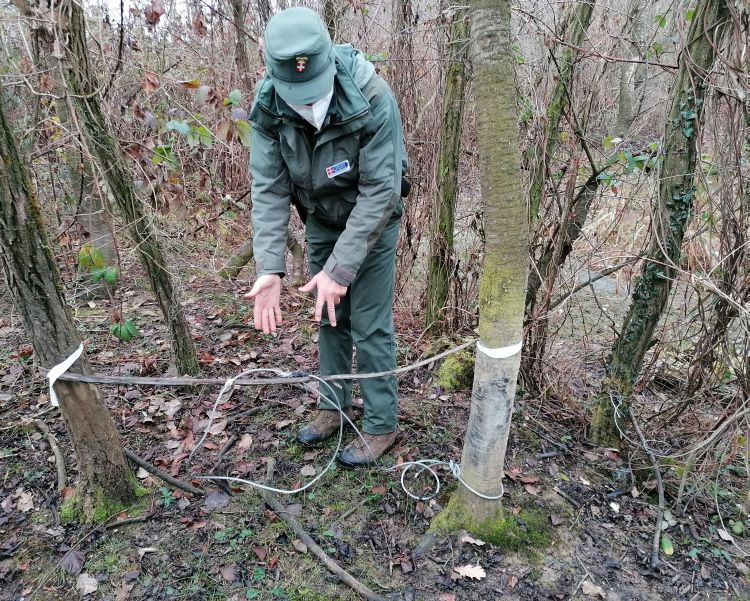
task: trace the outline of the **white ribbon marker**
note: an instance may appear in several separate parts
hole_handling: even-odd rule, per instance
[[[83,352],[83,343],[65,360],[49,370],[46,377],[49,381],[49,389],[50,401],[53,406],[58,407],[59,405],[58,399],[54,389],[54,385],[58,378],[62,375],[76,362]]]
[[[490,348],[486,347],[479,341],[477,341],[477,349],[484,354],[495,359],[502,359],[509,358],[519,353],[522,348],[522,342],[510,346],[497,348]]]

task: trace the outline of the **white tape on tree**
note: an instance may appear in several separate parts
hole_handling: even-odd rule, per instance
[[[510,346],[497,348],[489,348],[485,346],[479,341],[477,341],[477,349],[484,354],[492,358],[501,359],[509,358],[519,353],[522,348],[522,342]]]
[[[76,351],[63,361],[49,370],[46,377],[49,381],[49,392],[51,404],[56,407],[60,405],[56,394],[54,390],[54,385],[58,378],[63,374],[76,362],[83,352],[83,344],[81,343]]]

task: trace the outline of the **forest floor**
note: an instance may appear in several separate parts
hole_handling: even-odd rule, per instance
[[[443,487],[436,499],[426,502],[409,499],[400,486],[398,473],[377,468],[350,470],[333,467],[311,490],[282,500],[320,546],[356,578],[387,599],[417,601],[606,599],[610,601],[750,599],[747,538],[727,533],[716,509],[696,494],[686,512],[668,516],[673,550],[655,570],[650,565],[657,511],[655,479],[648,463],[637,465],[623,452],[587,446],[575,416],[584,410],[600,376],[601,352],[570,337],[557,342],[570,353],[581,353],[588,367],[567,374],[568,401],[522,397],[516,405],[506,463],[506,510],[526,529],[518,510],[541,513],[548,545],[514,551],[458,535],[444,538],[424,556],[412,557],[413,549],[455,486],[447,472],[441,472]],[[76,482],[75,461],[59,412],[51,409],[44,380],[34,371],[32,352],[5,298],[0,300],[0,467],[0,600],[85,599],[304,600],[355,599],[359,597],[333,577],[257,494],[232,485],[228,493],[193,478],[192,483],[207,489],[201,499],[172,488],[140,469],[137,476],[151,494],[117,519],[147,514],[145,521],[125,526],[111,520],[98,529],[60,523],[56,470],[47,440],[33,422],[45,421],[64,451],[71,486]],[[202,434],[219,387],[192,390],[108,385],[103,393],[128,449],[187,482],[193,474],[218,473],[263,481],[268,457],[275,457],[275,486],[297,486],[325,467],[335,448],[335,441],[318,449],[301,448],[295,441],[296,431],[315,409],[314,396],[286,385],[239,389],[221,407],[204,447],[187,466],[187,457]],[[277,337],[260,335],[251,328],[251,308],[241,297],[239,285],[187,276],[185,308],[199,347],[204,375],[224,378],[254,366],[315,371],[316,335],[309,299],[288,294],[283,327]],[[168,343],[155,305],[135,272],[125,277],[124,313],[135,321],[143,335],[125,344],[108,335],[113,308],[106,302],[80,303],[76,315],[95,371],[108,374],[159,375],[167,371]],[[400,378],[400,432],[396,445],[382,463],[421,458],[459,459],[469,408],[469,391],[447,392],[436,385],[433,368],[422,368]],[[429,350],[414,312],[405,307],[397,311],[399,364],[408,363]],[[740,495],[720,498],[724,517],[748,518]],[[485,575],[477,579],[459,575],[455,568],[480,565]],[[600,283],[599,291],[608,303],[622,304],[621,296]],[[232,437],[236,442],[214,469],[221,450]],[[253,416],[235,417],[256,406]]]

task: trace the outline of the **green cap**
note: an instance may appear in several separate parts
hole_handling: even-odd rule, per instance
[[[267,71],[279,96],[289,104],[308,104],[323,98],[333,87],[334,77],[336,72],[333,45],[328,32],[317,13],[309,8],[296,7],[281,11],[270,19],[265,30],[264,41],[266,65]]]

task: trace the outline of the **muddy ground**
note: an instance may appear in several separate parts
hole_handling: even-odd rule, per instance
[[[161,599],[230,600],[253,599],[327,600],[359,598],[335,579],[256,493],[234,483],[225,491],[190,476],[213,473],[263,481],[269,456],[275,459],[275,486],[294,487],[320,473],[335,449],[335,441],[319,449],[304,449],[295,442],[295,432],[315,409],[315,395],[283,385],[240,389],[220,409],[204,448],[188,463],[188,456],[201,436],[218,388],[178,389],[126,386],[103,387],[105,398],[127,447],[157,467],[207,490],[202,498],[179,491],[141,470],[136,475],[149,494],[117,519],[140,517],[143,521],[124,526],[113,520],[97,528],[61,523],[56,471],[49,444],[33,422],[41,419],[53,432],[65,456],[70,486],[76,485],[75,461],[58,411],[51,409],[44,383],[35,370],[32,352],[6,297],[0,300],[0,473],[0,600],[87,598],[91,600]],[[412,557],[413,549],[456,486],[449,473],[441,471],[442,491],[432,502],[414,501],[402,491],[398,472],[378,468],[350,470],[334,467],[310,490],[281,500],[326,552],[369,588],[391,600],[566,600],[570,599],[647,600],[749,599],[746,529],[746,483],[741,472],[726,471],[713,496],[694,490],[685,511],[668,515],[672,554],[661,553],[660,569],[650,567],[656,516],[654,479],[646,458],[586,445],[579,421],[599,377],[603,348],[570,337],[557,344],[586,356],[585,369],[570,373],[566,400],[523,398],[517,403],[506,465],[506,512],[524,530],[521,509],[542,515],[547,546],[506,550],[460,534],[444,538],[424,556]],[[289,294],[285,305],[286,324],[277,338],[256,333],[249,325],[251,309],[240,297],[239,287],[217,280],[191,279],[186,291],[186,310],[200,350],[204,374],[226,377],[253,366],[315,371],[316,333],[308,299]],[[108,335],[112,308],[107,302],[79,303],[76,315],[95,371],[108,374],[159,375],[168,371],[167,341],[156,307],[136,273],[125,276],[124,310],[138,325],[142,336],[125,344]],[[459,459],[469,408],[469,392],[441,390],[430,367],[400,377],[401,423],[398,442],[382,464],[421,458]],[[430,348],[412,311],[402,307],[397,314],[400,365],[419,359]],[[602,282],[596,290],[606,301],[623,304],[621,291]],[[663,467],[668,494],[678,479],[677,467]],[[229,439],[236,443],[215,465]]]

